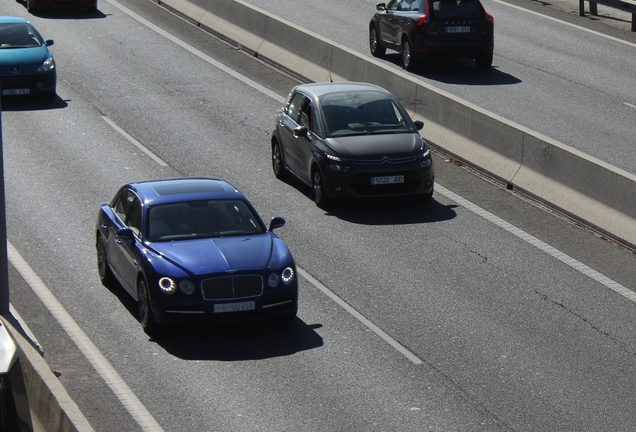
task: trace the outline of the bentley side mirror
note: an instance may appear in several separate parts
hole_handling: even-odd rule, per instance
[[[269,231],[273,231],[274,229],[279,228],[285,225],[286,221],[281,217],[273,217],[270,222],[269,229]]]

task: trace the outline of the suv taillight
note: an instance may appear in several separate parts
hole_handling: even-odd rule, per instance
[[[423,25],[428,22],[429,16],[429,4],[427,0],[424,0],[423,2],[425,6],[425,10],[423,16],[422,16],[418,19],[417,24],[418,27]]]

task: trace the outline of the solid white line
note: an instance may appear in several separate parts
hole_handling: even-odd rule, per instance
[[[574,28],[605,38],[612,41],[619,42],[632,47],[636,48],[636,44],[614,37],[574,24],[552,17],[533,11],[514,5],[505,2],[501,0],[492,0],[492,1],[518,10],[524,12],[565,25]]]
[[[632,108],[636,108],[636,105],[631,104],[626,102],[624,102],[624,104]]]
[[[92,342],[52,293],[10,242],[7,242],[8,258],[11,263],[24,279],[76,345],[117,397],[125,408],[137,422],[145,432],[163,432],[164,430],[136,396],[109,362]]]
[[[142,24],[186,50],[212,65],[262,93],[281,103],[285,102],[285,98],[275,93],[254,81],[246,77],[221,63],[186,43],[143,18],[114,0],[106,0],[111,4]]]
[[[463,207],[505,230],[569,266],[619,294],[631,301],[636,303],[636,293],[569,256],[498,217],[456,194],[438,184],[435,184],[436,192],[440,193]]]
[[[352,315],[362,323],[388,343],[413,363],[417,365],[423,363],[423,361],[394,339],[369,320],[334,293],[313,277],[307,272],[300,268],[297,269],[300,275],[321,291],[328,297]]]
[[[102,119],[114,129],[138,148],[149,156],[156,162],[161,166],[165,167],[169,165],[151,151],[144,146],[135,139],[106,116],[102,116]]]

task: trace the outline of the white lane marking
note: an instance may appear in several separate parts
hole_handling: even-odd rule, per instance
[[[443,187],[436,183],[435,190],[461,206],[505,230],[569,266],[619,294],[631,301],[636,303],[636,293],[580,262],[562,252],[527,233],[467,200]]]
[[[237,72],[200,51],[155,25],[143,18],[114,0],[106,0],[111,4],[142,24],[186,50],[212,65],[260,92],[281,103],[285,102],[285,98],[275,93],[261,85]]]
[[[169,165],[144,146],[133,137],[115,123],[112,120],[105,116],[102,116],[102,119],[109,125],[143,152],[145,153],[161,166],[165,167]]]
[[[109,362],[92,342],[52,293],[10,242],[7,242],[8,256],[9,260],[54,317],[117,397],[125,408],[137,422],[144,431],[153,432],[163,432],[164,430],[137,397]]]
[[[636,48],[636,44],[611,36],[574,24],[530,10],[514,5],[505,2],[501,0],[492,0],[492,1],[518,10],[524,12],[543,18],[574,28],[587,32],[594,35],[598,36]]]
[[[413,363],[417,365],[423,363],[423,361],[394,339],[369,320],[338,296],[301,268],[297,268],[300,275],[321,291],[327,296],[357,319],[398,351]]]
[[[624,104],[632,108],[636,108],[636,105],[631,104],[626,102],[624,102]]]

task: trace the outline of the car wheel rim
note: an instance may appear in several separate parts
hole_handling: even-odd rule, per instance
[[[103,279],[106,273],[106,268],[107,262],[105,248],[102,241],[101,238],[98,242],[98,249],[97,256],[99,276]]]
[[[278,145],[274,145],[272,153],[272,161],[274,173],[277,174],[280,172],[282,162],[281,158],[280,149]]]
[[[372,28],[370,34],[370,44],[371,50],[372,52],[376,52],[377,48],[377,39],[376,32],[375,28]]]
[[[315,201],[319,203],[321,202],[322,196],[322,185],[320,173],[317,170],[314,174],[314,191]]]
[[[405,41],[403,45],[403,51],[402,55],[403,57],[403,61],[405,68],[410,64],[410,60],[411,56],[410,51],[410,46],[408,42],[409,41]]]
[[[149,300],[146,294],[145,283],[140,281],[138,288],[138,295],[139,311],[140,321],[143,328],[147,325],[149,313],[149,303],[148,305]]]

